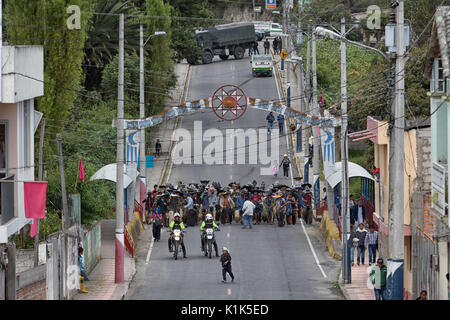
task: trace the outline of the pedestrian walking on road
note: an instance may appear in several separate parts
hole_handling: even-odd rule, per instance
[[[228,273],[229,274],[231,278],[231,282],[235,281],[234,280],[234,276],[232,272],[231,261],[231,256],[229,250],[225,247],[223,247],[222,250],[222,256],[221,254],[220,260],[222,264],[222,274],[223,278],[222,283],[226,283],[226,273]]]
[[[259,56],[259,53],[258,42],[254,42],[253,45],[253,54],[258,54]]]
[[[280,114],[278,114],[277,118],[279,131],[279,135],[284,135],[284,123],[285,119],[284,115]]]
[[[273,128],[273,124],[275,120],[275,118],[273,114],[273,112],[271,112],[267,115],[266,119],[267,121],[268,131],[270,134]]]
[[[360,260],[363,266],[364,265],[365,255],[365,248],[366,250],[365,243],[365,239],[367,234],[367,230],[365,229],[363,224],[361,223],[356,231],[356,236],[358,239],[358,245],[357,247],[358,251],[357,256],[357,264],[360,265]]]
[[[377,265],[374,265],[371,270],[369,276],[370,280],[374,287],[374,291],[376,299],[377,300],[384,300],[384,299],[383,295],[386,287],[387,269],[382,258],[377,259]]]
[[[156,155],[159,156],[161,152],[162,146],[160,142],[160,139],[157,139],[155,146]]]
[[[369,232],[366,235],[365,242],[365,246],[368,248],[369,252],[369,266],[376,263],[375,262],[376,258],[376,254],[378,247],[378,232],[374,230],[374,226],[372,224],[369,228]]]
[[[244,203],[242,210],[243,210],[243,218],[242,216],[243,221],[243,225],[242,229],[245,229],[248,225],[249,229],[252,229],[253,228],[252,221],[253,217],[253,213],[256,206],[255,206],[249,198],[248,197]]]
[[[266,40],[264,42],[264,54],[270,54],[270,43],[268,39],[266,37]]]
[[[283,171],[284,177],[288,177],[289,176],[288,171],[289,173],[290,160],[288,158],[287,154],[284,154],[284,156],[281,162],[279,167],[283,166]]]

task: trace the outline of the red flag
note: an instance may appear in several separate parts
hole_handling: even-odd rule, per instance
[[[24,197],[25,217],[33,219],[33,224],[31,225],[30,236],[33,237],[37,234],[37,219],[45,218],[46,198],[47,182],[24,182]]]
[[[81,179],[84,183],[85,175],[85,174],[82,161],[81,156],[80,159],[78,168],[80,172],[80,181]]]

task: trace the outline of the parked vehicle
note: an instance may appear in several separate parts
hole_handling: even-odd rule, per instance
[[[254,26],[252,23],[232,23],[230,24],[218,25],[207,30],[196,32],[195,39],[198,47],[202,50],[203,54],[200,61],[204,64],[210,64],[216,54],[223,60],[227,60],[232,54],[235,59],[243,59],[245,52],[245,50],[250,48],[257,39]],[[189,64],[197,64],[197,59],[190,57],[187,59]]]
[[[252,67],[252,75],[255,77],[261,75],[273,77],[273,63],[272,56],[270,55],[252,55],[251,63]]]
[[[256,31],[260,31],[264,33],[267,38],[267,36],[274,37],[278,36],[282,34],[282,28],[280,24],[278,23],[274,23],[270,21],[253,21],[252,23],[254,24],[255,28]]]

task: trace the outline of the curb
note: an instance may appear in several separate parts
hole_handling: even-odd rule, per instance
[[[343,282],[342,273],[342,269],[340,269],[338,279],[338,288],[346,300],[352,300],[350,296],[348,294],[344,287],[346,285]]]
[[[187,80],[190,73],[190,64],[187,64],[187,69],[184,81],[183,87],[183,91],[180,98],[179,104],[181,105],[183,100],[185,99],[186,87]],[[166,174],[167,168],[169,163],[169,159],[167,159],[164,164],[163,168],[161,172],[160,178],[158,182],[158,186],[162,184]],[[175,123],[173,129],[174,131],[178,128],[180,116],[175,119]],[[169,158],[173,148],[173,141],[171,141],[169,148]]]

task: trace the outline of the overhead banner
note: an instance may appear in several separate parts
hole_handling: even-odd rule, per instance
[[[322,155],[324,168],[324,174],[326,178],[336,171],[335,166],[335,130],[332,126],[327,128],[319,128],[319,134],[321,138]]]

